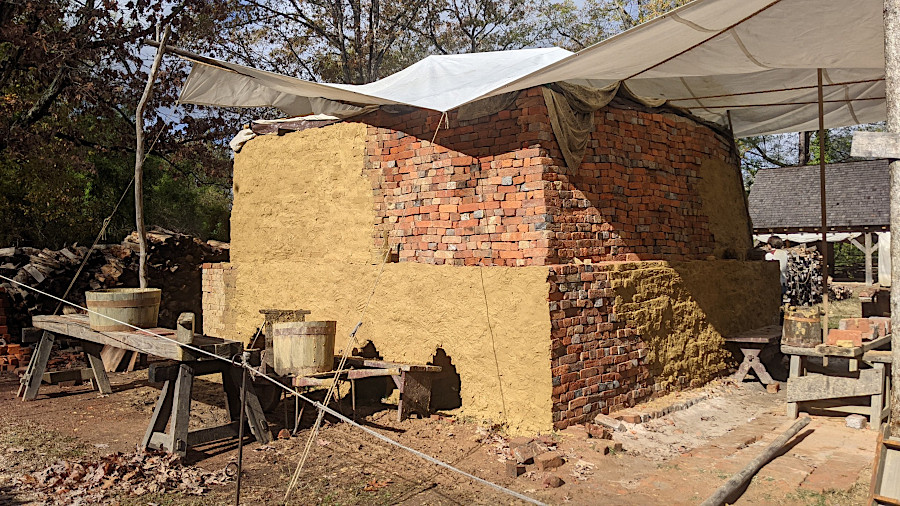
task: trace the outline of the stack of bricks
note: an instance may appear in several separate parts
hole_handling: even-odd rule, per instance
[[[540,88],[521,91],[514,108],[479,119],[461,122],[453,112],[439,130],[440,114],[419,110],[394,115],[380,110],[360,119],[367,124],[366,163],[375,196],[376,231],[374,243],[399,248],[399,260],[433,264],[525,266],[570,263],[574,258],[607,261],[706,259],[714,250],[714,241],[699,193],[699,166],[705,158],[736,164],[737,156],[729,139],[689,118],[648,109],[619,98],[594,115],[596,127],[581,166],[575,171],[568,170],[562,158]]]
[[[30,349],[26,348],[22,348],[20,344],[7,344],[5,345],[0,345],[0,371],[14,371],[18,368],[26,366],[30,357]]]
[[[610,284],[610,273],[604,264],[569,265],[550,266],[548,276],[552,342],[551,347],[553,414],[554,428],[558,429],[592,420],[599,412],[607,413],[630,406],[651,396],[654,390],[649,369],[645,363],[648,351],[645,344],[635,330],[616,318],[614,304],[614,294]]]
[[[698,190],[700,178],[699,169],[704,158],[725,161],[736,167],[737,159],[731,140],[688,118],[626,104],[619,98],[595,114],[595,128],[582,164],[575,172],[560,162],[544,177],[553,183],[546,193],[547,206],[554,219],[550,229],[555,233],[550,245],[559,263],[571,262],[574,257],[595,261],[670,260],[704,259],[714,251],[714,239],[709,229],[709,219],[702,211],[702,201]],[[550,156],[560,160],[557,146],[554,142],[550,147]]]
[[[875,316],[867,318],[849,318],[840,320],[838,329],[831,329],[826,338],[825,344],[829,345],[844,346],[861,346],[864,342],[888,335],[891,331],[891,327],[890,318]]]
[[[234,291],[236,271],[230,263],[203,263],[202,268],[202,299],[203,321],[203,334],[208,336],[221,337],[226,336],[226,330],[229,320],[227,294]]]

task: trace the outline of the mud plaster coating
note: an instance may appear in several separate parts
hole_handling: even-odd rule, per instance
[[[309,309],[309,320],[338,320],[337,347],[343,348],[375,281],[380,266],[371,261],[375,252],[372,237],[374,219],[372,189],[362,170],[365,126],[349,123],[278,136],[262,136],[248,143],[236,157],[231,260],[237,274],[230,305],[236,324],[228,337],[246,341],[263,321],[257,310],[267,307]],[[461,413],[508,423],[512,431],[539,431],[551,428],[549,335],[550,323],[546,303],[546,268],[458,267],[407,263],[387,264],[357,337],[361,344],[370,339],[385,359],[427,363],[440,346],[451,358],[460,376],[462,405]],[[498,364],[503,397],[498,383]]]
[[[767,262],[726,261],[648,262],[611,265],[610,284],[615,293],[614,312],[628,327],[633,328],[647,346],[648,354],[645,362],[656,381],[655,389],[668,389],[686,384],[697,386],[711,379],[726,368],[732,357],[724,347],[724,336],[759,327],[776,323],[780,293],[777,266]]]
[[[713,159],[704,159],[699,168],[700,178],[698,188],[702,201],[702,209],[705,215],[709,217],[709,228],[714,238],[714,255],[718,258],[745,259],[746,253],[752,246],[746,199],[739,170],[735,165]]]

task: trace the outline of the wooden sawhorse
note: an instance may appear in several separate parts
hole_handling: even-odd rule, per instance
[[[782,327],[773,325],[747,331],[737,335],[725,338],[726,342],[736,344],[740,349],[744,358],[733,378],[736,383],[741,383],[752,369],[762,384],[767,385],[775,382],[760,359],[761,352],[774,345],[780,340],[782,333]]]
[[[397,421],[403,421],[414,413],[424,418],[431,414],[430,404],[432,391],[433,374],[441,372],[441,366],[400,363],[352,356],[347,359],[347,367],[337,380],[350,382],[352,408],[355,416],[356,405],[355,380],[378,377],[391,377],[400,394],[397,412]],[[292,377],[293,387],[330,387],[334,380],[335,371]],[[339,363],[341,357],[335,356],[335,366]]]
[[[186,455],[187,447],[238,436],[242,377],[242,368],[219,360],[194,361],[151,365],[149,371],[149,382],[164,383],[142,443],[143,447],[149,449],[163,449],[182,456]],[[221,376],[230,423],[221,426],[190,431],[189,426],[192,389],[195,377],[217,373]],[[248,378],[245,395],[246,401],[245,413],[250,431],[258,442],[265,445],[273,439],[252,381]]]
[[[849,413],[868,415],[870,428],[880,430],[881,422],[887,418],[890,410],[891,364],[890,351],[878,351],[874,349],[890,344],[890,334],[866,343],[858,347],[841,347],[824,345],[808,348],[782,345],[782,352],[790,357],[790,372],[786,392],[788,417],[797,418],[802,403],[810,408],[828,412]],[[807,360],[811,357],[820,358],[827,367],[829,359],[838,358],[847,360],[848,366],[846,371],[837,372],[832,369],[822,373],[808,373]],[[869,397],[866,405],[861,405],[858,399]],[[860,368],[861,363],[872,367],[864,369]]]

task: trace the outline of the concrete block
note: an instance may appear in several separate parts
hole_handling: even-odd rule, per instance
[[[867,420],[864,416],[857,414],[853,414],[846,417],[845,420],[846,426],[854,429],[861,430],[867,428]]]

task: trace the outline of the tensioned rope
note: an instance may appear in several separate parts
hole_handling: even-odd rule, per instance
[[[353,426],[382,441],[406,451],[420,458],[484,485],[528,503],[544,506],[544,503],[525,495],[489,481],[457,468],[436,458],[409,447],[397,441],[358,423],[338,412],[322,404],[307,397],[295,389],[283,384],[276,379],[271,377],[243,364],[236,364],[227,358],[188,344],[181,343],[172,338],[149,331],[86,308],[0,274],[0,278],[7,281],[87,312],[129,327],[139,332],[174,343],[179,346],[209,357],[243,367],[252,375],[260,377],[294,395],[312,405],[318,410],[334,416],[340,420]],[[102,334],[119,342],[123,342],[106,333]]]
[[[390,248],[386,248],[381,260],[380,268],[368,297],[365,303],[355,326],[349,335],[347,343],[343,349],[341,359],[333,376],[333,380],[322,403],[327,406],[332,399],[339,382],[339,378],[345,369],[352,346],[357,344],[356,335],[363,323],[364,318],[382,276],[387,259],[390,254]],[[286,490],[284,501],[287,503],[293,490],[298,485],[301,474],[312,448],[313,444],[317,438],[324,416],[324,411],[319,410],[316,421],[307,439],[303,452]]]

